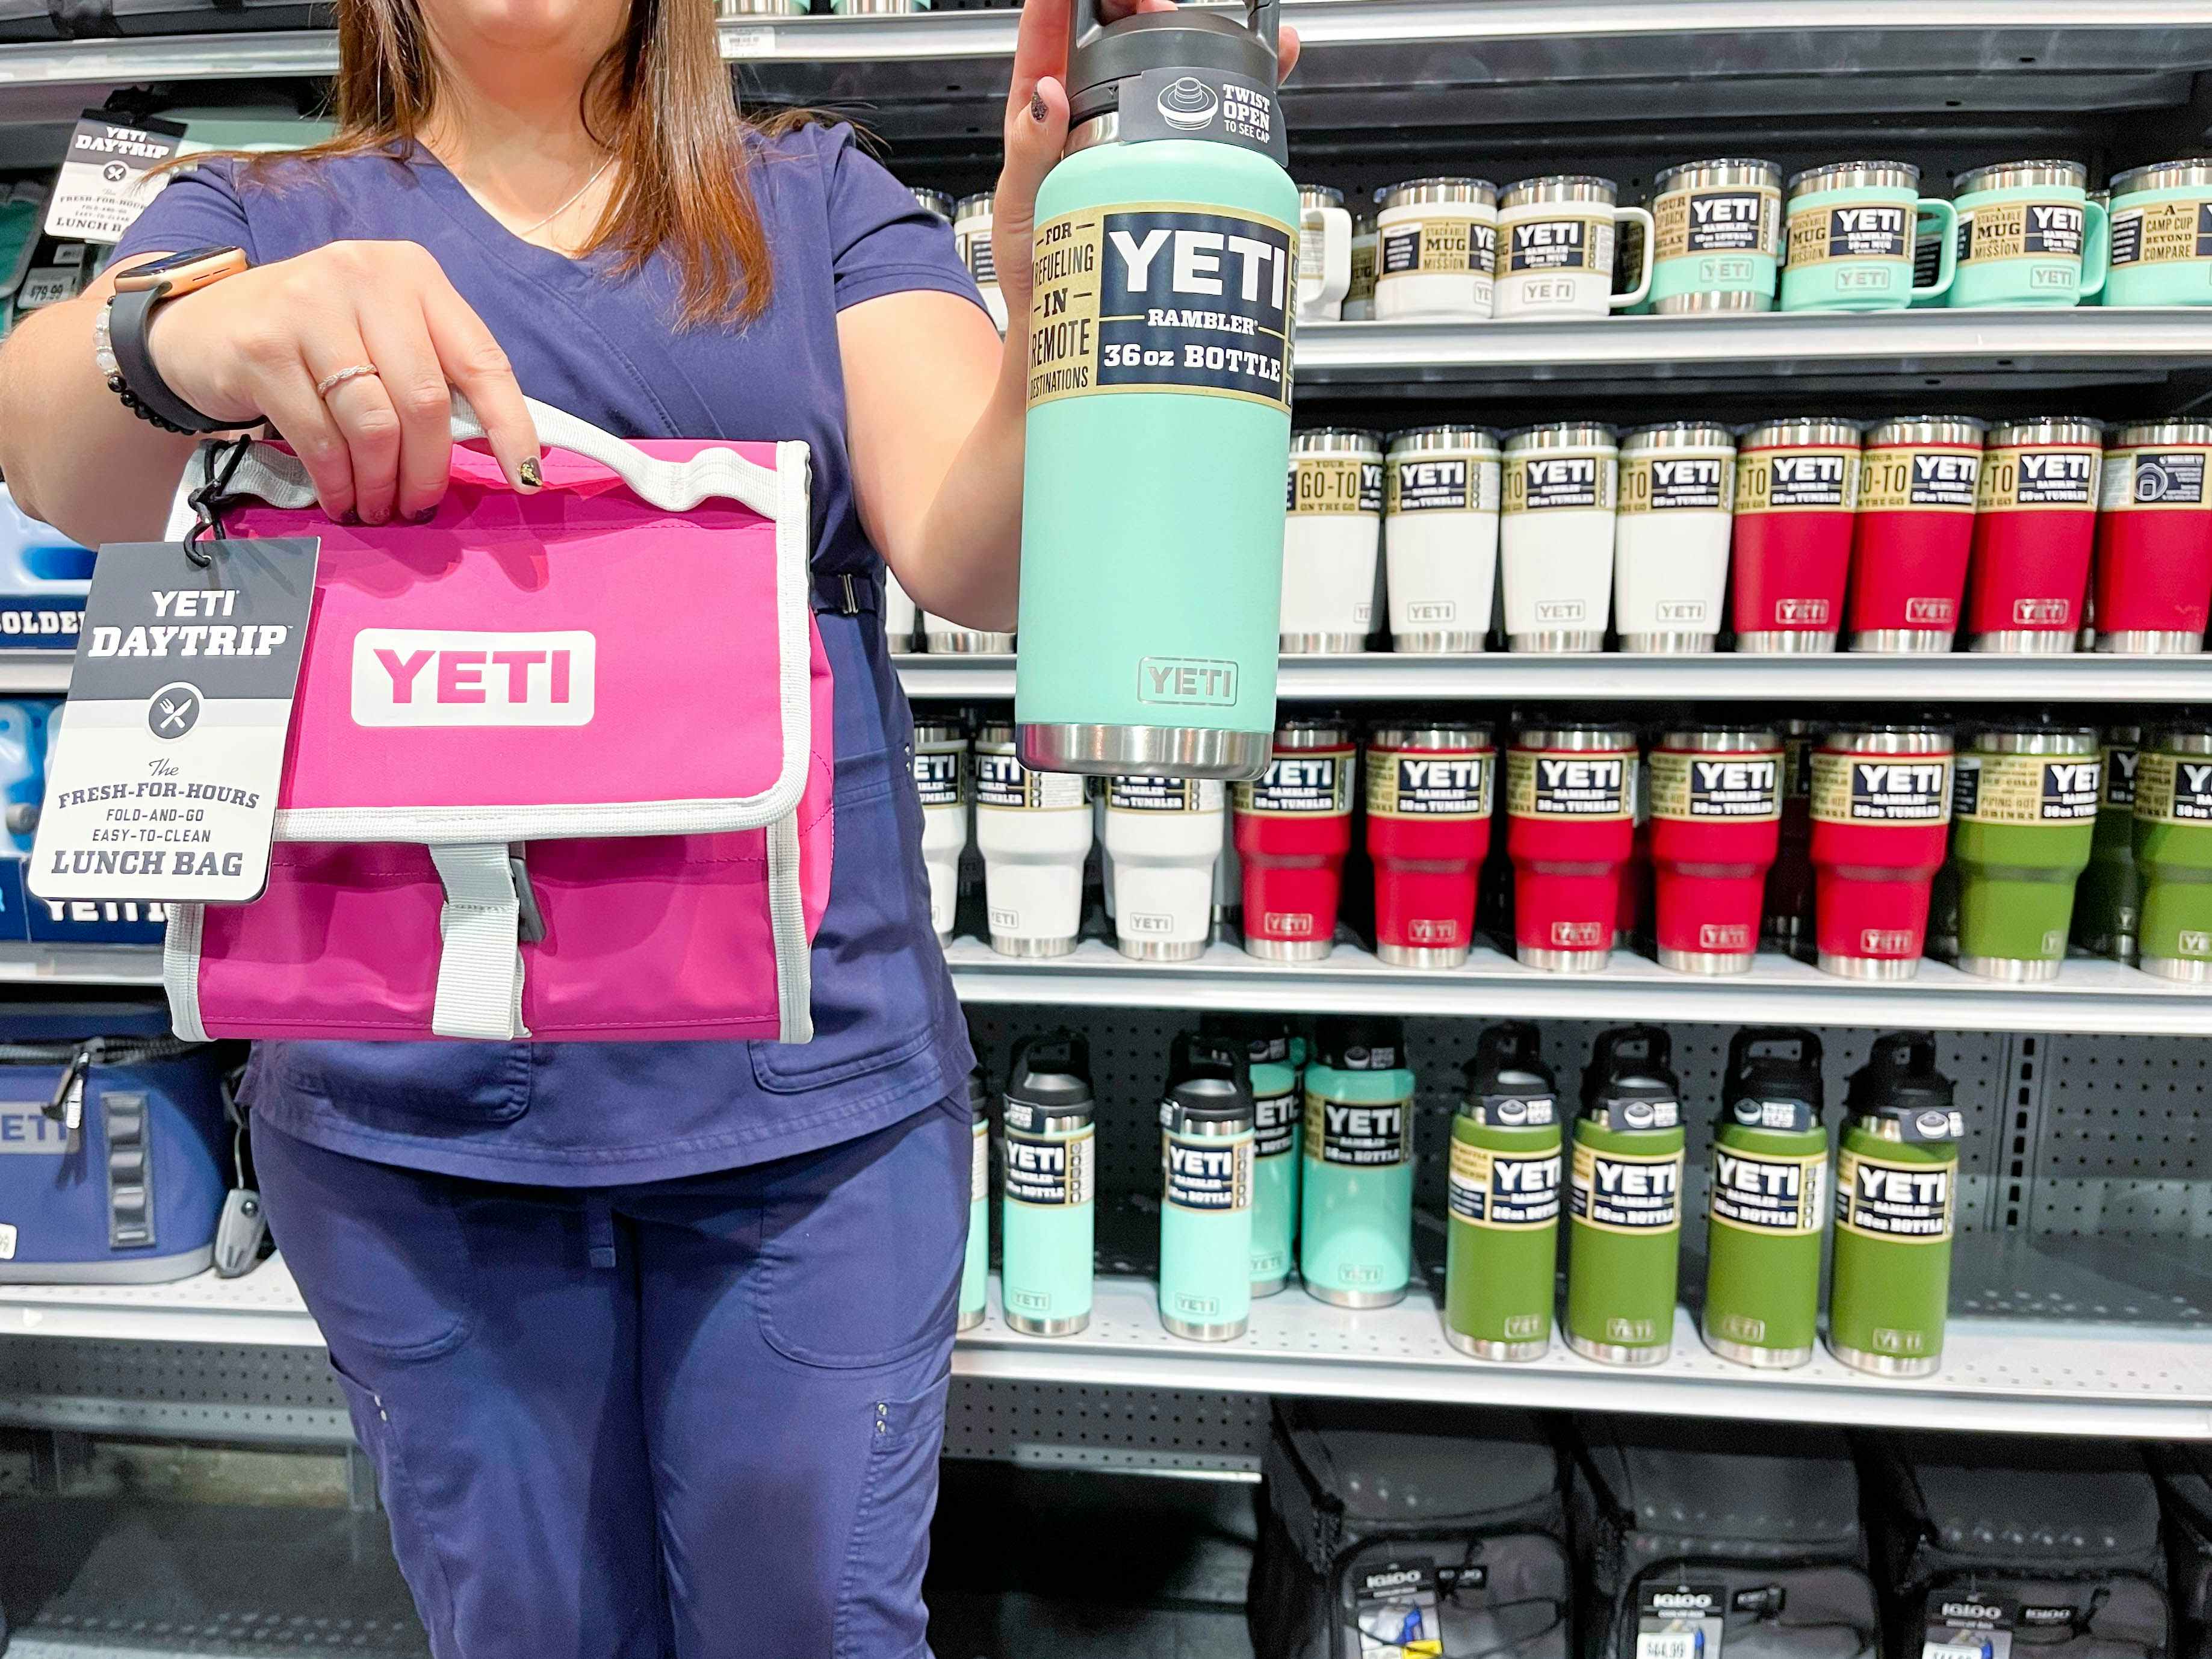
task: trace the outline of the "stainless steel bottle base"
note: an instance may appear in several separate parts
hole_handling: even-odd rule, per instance
[[[1595,1363],[1616,1366],[1642,1368],[1663,1364],[1671,1356],[1671,1346],[1628,1346],[1590,1340],[1569,1331],[1563,1333],[1567,1344],[1576,1353]]]
[[[1252,1280],[1249,1291],[1254,1298],[1265,1298],[1282,1292],[1289,1284],[1288,1273],[1273,1278]]]
[[[1171,1334],[1183,1339],[1203,1342],[1217,1342],[1231,1340],[1243,1335],[1249,1328],[1249,1319],[1220,1324],[1200,1324],[1180,1320],[1163,1313],[1161,1316],[1163,1327]]]
[[[1832,1341],[1828,1344],[1834,1358],[1849,1367],[1875,1376],[1891,1378],[1923,1378],[1936,1374],[1941,1367],[1941,1356],[1892,1356],[1860,1350]]]
[[[1776,302],[1773,295],[1747,291],[1711,291],[1671,295],[1653,302],[1652,314],[1670,315],[1698,313],[1763,313],[1773,310]]]
[[[1892,654],[1929,654],[1948,653],[1952,649],[1954,635],[1953,630],[1933,630],[1884,629],[1859,631],[1851,635],[1850,649],[1858,653]]]
[[[1448,969],[1462,966],[1469,957],[1469,948],[1463,946],[1444,947],[1418,947],[1378,943],[1377,954],[1382,962],[1395,966],[1423,969]]]
[[[1787,1349],[1753,1346],[1716,1336],[1707,1330],[1702,1333],[1707,1348],[1721,1358],[1747,1367],[1764,1370],[1792,1370],[1809,1363],[1816,1350],[1811,1346]]]
[[[2075,650],[2076,640],[2074,629],[2058,630],[1998,630],[1973,636],[1970,641],[1970,651],[1990,654],[2070,654]]]
[[[1893,981],[1914,979],[1919,966],[1919,958],[1880,958],[1844,957],[1823,951],[1816,958],[1820,970],[1839,977],[1859,980]]]
[[[952,633],[930,633],[924,635],[927,653],[933,654],[1004,654],[1012,653],[1015,647],[1015,635],[1012,633],[964,630]]]
[[[1480,653],[1486,649],[1486,641],[1485,634],[1470,631],[1421,631],[1393,635],[1393,650],[1401,654]]]
[[[1754,955],[1746,952],[1731,953],[1693,951],[1662,948],[1656,953],[1660,965],[1672,971],[1705,976],[1723,976],[1747,973],[1753,967]]]
[[[2203,649],[2203,635],[2183,631],[2143,630],[2126,630],[2097,635],[2094,649],[2102,654],[2199,654]]]
[[[1789,630],[1759,630],[1736,634],[1735,648],[1739,654],[1814,654],[1832,653],[1836,649],[1838,635],[1833,631]]]
[[[1960,970],[1981,978],[2014,983],[2046,982],[2058,978],[2062,963],[2057,960],[2004,958],[1959,955],[1954,964]]]
[[[1261,959],[1294,962],[1311,962],[1326,958],[1333,950],[1333,939],[1297,940],[1271,940],[1247,936],[1243,945],[1247,953]]]
[[[958,1316],[956,1326],[956,1331],[964,1332],[980,1327],[985,1317],[985,1309],[979,1308],[972,1310],[963,1310]]]
[[[1626,654],[1708,654],[1715,651],[1717,635],[1711,633],[1655,632],[1625,634],[1620,636],[1620,650]]]
[[[1034,769],[1097,775],[1121,774],[1254,781],[1263,776],[1272,753],[1272,732],[1239,732],[1209,728],[1089,724],[1023,724],[1018,727],[1018,744],[1024,764]]]
[[[1521,965],[1548,972],[1565,973],[1601,972],[1608,965],[1611,949],[1576,951],[1518,945],[1516,949],[1517,959]]]
[[[1170,941],[1117,936],[1117,948],[1121,955],[1133,960],[1168,962],[1193,960],[1202,955],[1206,947],[1206,940]]]
[[[997,953],[1011,957],[1030,958],[1057,957],[1073,953],[1079,941],[1073,938],[1044,939],[1013,938],[993,932],[989,939],[991,948]]]
[[[1549,1351],[1549,1340],[1505,1341],[1476,1338],[1455,1330],[1447,1324],[1443,1329],[1446,1340],[1454,1348],[1474,1358],[1486,1361],[1506,1363],[1526,1363],[1544,1358]]]
[[[1004,1315],[1005,1321],[1010,1328],[1025,1334],[1044,1337],[1060,1337],[1078,1334],[1087,1328],[1091,1316],[1087,1311],[1082,1314],[1055,1318],[1040,1318],[1008,1312]]]
[[[1279,651],[1284,654],[1356,653],[1365,651],[1366,635],[1363,633],[1286,633],[1279,635]]]
[[[1563,654],[1595,653],[1602,649],[1603,635],[1601,630],[1540,630],[1533,632],[1509,635],[1509,647],[1513,653],[1536,654]]]
[[[2168,980],[2196,983],[2212,982],[2212,960],[2191,958],[2168,958],[2145,955],[2141,957],[2138,964],[2144,972]]]
[[[1351,1310],[1371,1310],[1395,1305],[1405,1298],[1407,1290],[1402,1285],[1389,1291],[1366,1291],[1344,1290],[1319,1285],[1308,1279],[1304,1286],[1309,1294],[1331,1305]]]

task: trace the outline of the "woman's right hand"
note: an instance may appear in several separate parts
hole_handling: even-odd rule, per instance
[[[511,484],[526,493],[540,488],[540,444],[506,354],[426,249],[409,241],[337,242],[222,280],[156,308],[148,344],[162,378],[182,399],[210,416],[248,425],[266,418],[302,459],[329,516],[374,525],[428,517],[448,485],[452,387],[464,393],[483,422],[491,451]],[[375,368],[318,394],[318,383],[362,363]]]

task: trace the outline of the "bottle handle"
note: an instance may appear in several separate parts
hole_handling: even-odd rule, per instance
[[[1824,1053],[1819,1036],[1808,1029],[1797,1027],[1748,1027],[1740,1029],[1732,1037],[1729,1052],[1728,1072],[1731,1077],[1741,1076],[1758,1050],[1764,1047],[1795,1048],[1790,1057],[1818,1071]]]

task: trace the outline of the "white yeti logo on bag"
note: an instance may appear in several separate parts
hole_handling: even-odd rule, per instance
[[[509,632],[365,628],[354,638],[350,709],[355,724],[364,726],[580,726],[591,723],[595,708],[596,636],[587,630]]]

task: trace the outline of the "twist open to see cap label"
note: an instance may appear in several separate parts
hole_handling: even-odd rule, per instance
[[[1706,754],[1662,748],[1649,756],[1650,812],[1657,819],[1741,822],[1770,820],[1780,817],[1782,753],[1779,750],[1729,754]]]
[[[1625,751],[1543,751],[1514,749],[1508,757],[1508,811],[1514,816],[1585,821],[1627,818],[1632,815],[1634,755]]]
[[[1997,824],[2017,824],[2094,822],[2100,800],[2101,761],[2089,757],[2061,757],[2003,754],[1981,754],[1958,757],[1954,812],[1960,820]]]
[[[1957,1161],[1905,1163],[1871,1158],[1846,1148],[1839,1151],[1837,1169],[1837,1220],[1839,1226],[1863,1235],[1899,1242],[1941,1243],[1953,1237]]]
[[[1937,447],[1886,447],[1865,452],[1858,507],[1863,514],[1905,511],[1972,514],[1975,510],[1982,463],[1980,451]]]
[[[1293,514],[1380,514],[1383,509],[1383,466],[1380,461],[1317,454],[1296,454],[1291,457],[1287,480],[1286,510]]]
[[[1952,762],[1948,755],[1899,755],[1872,757],[1821,750],[1813,755],[1811,811],[1814,819],[1837,823],[1922,823],[1943,822],[1948,816]]]
[[[1449,1167],[1448,1206],[1453,1219],[1477,1226],[1510,1230],[1554,1224],[1559,1214],[1563,1160],[1559,1152],[1528,1156],[1493,1152],[1456,1139],[1452,1143]]]

